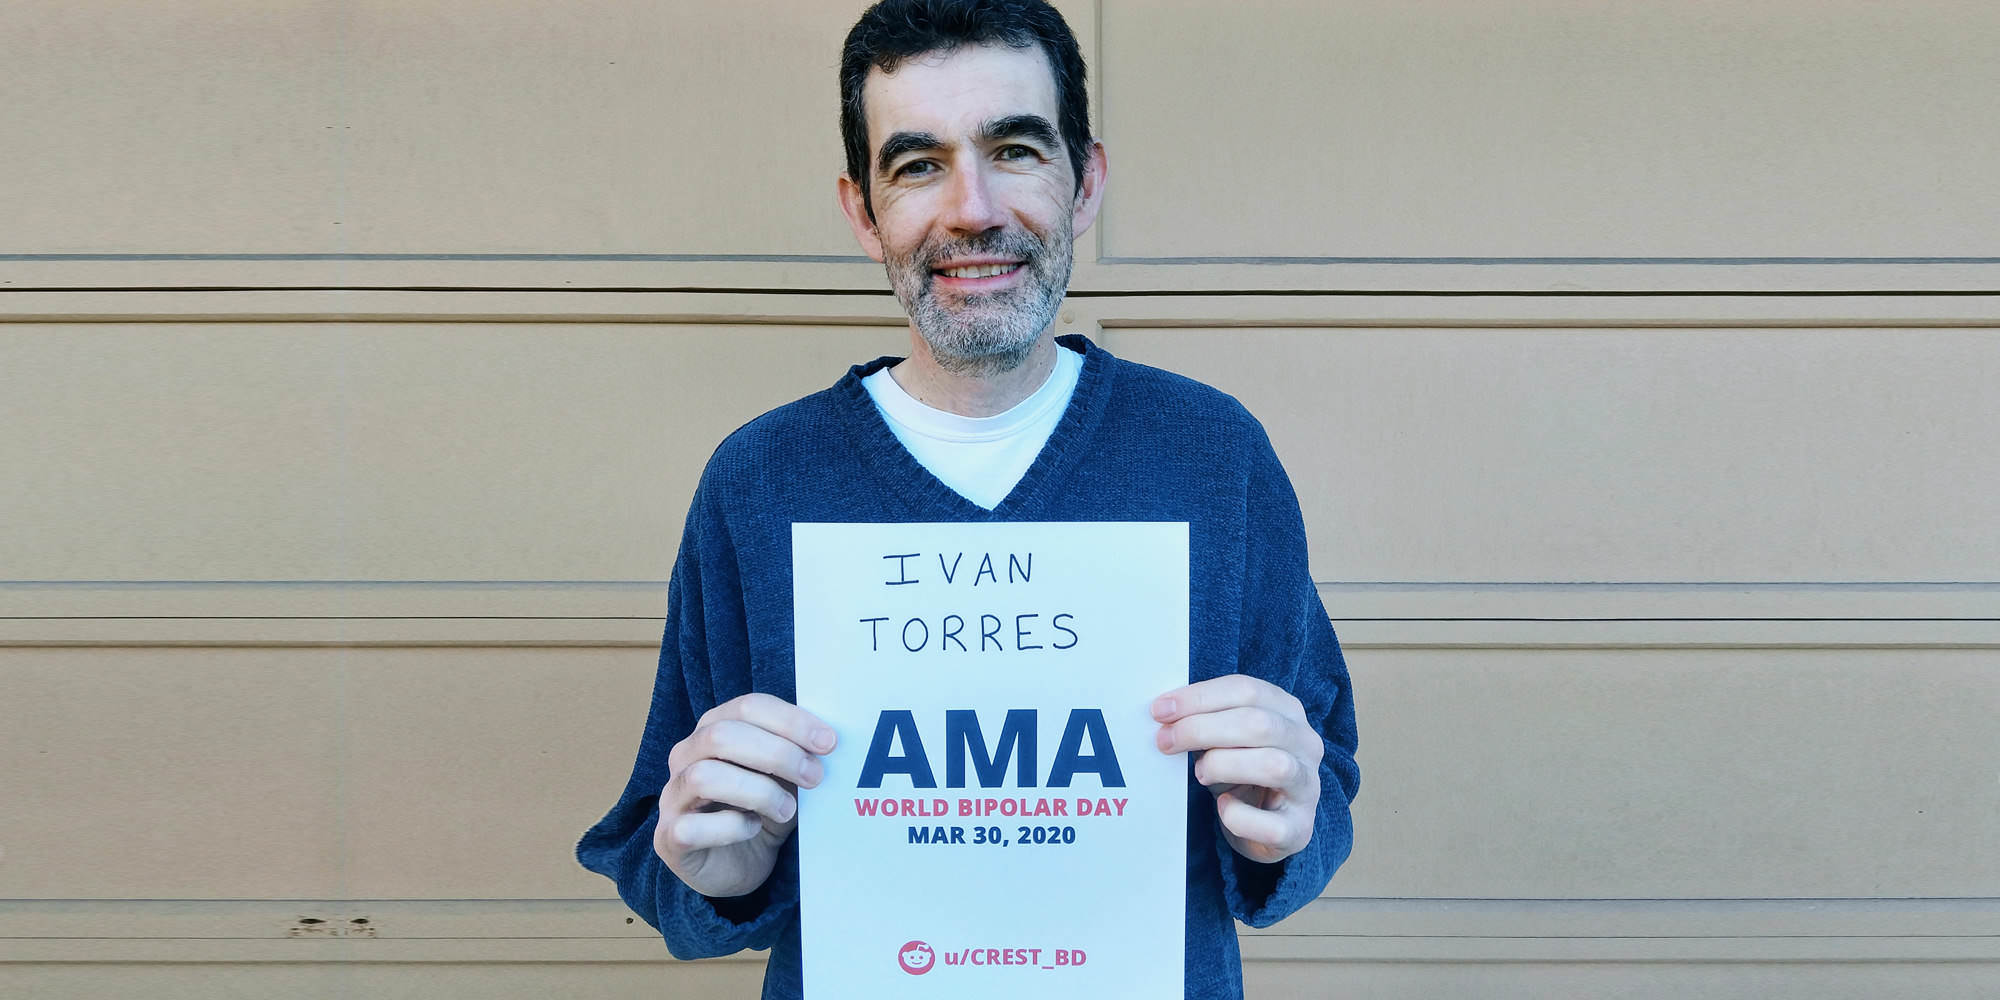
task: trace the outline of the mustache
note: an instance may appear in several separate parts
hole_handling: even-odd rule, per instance
[[[966,256],[1001,256],[1021,259],[1035,270],[1046,254],[1046,244],[1029,233],[1018,231],[991,231],[970,239],[925,241],[912,256],[912,261],[927,277],[942,260]]]

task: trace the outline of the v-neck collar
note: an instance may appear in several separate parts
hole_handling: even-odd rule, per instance
[[[851,427],[872,471],[887,482],[908,483],[913,489],[893,491],[915,520],[995,521],[1020,520],[1044,503],[1050,483],[1059,481],[1097,425],[1109,387],[1109,354],[1080,334],[1057,337],[1058,347],[1081,353],[1083,363],[1075,388],[1060,420],[1028,468],[1004,498],[989,511],[952,489],[918,461],[896,436],[861,382],[865,377],[904,359],[889,355],[853,367],[835,387],[844,391]],[[944,512],[944,517],[929,516],[926,511]]]

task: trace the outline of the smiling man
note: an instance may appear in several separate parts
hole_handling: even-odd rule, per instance
[[[1054,338],[1051,327],[1070,278],[1073,239],[1095,221],[1108,170],[1103,148],[1090,134],[1081,53],[1061,15],[1038,0],[886,0],[869,9],[846,38],[840,74],[846,173],[837,180],[840,204],[861,247],[881,263],[910,321],[910,356],[858,364],[830,388],[763,415],[724,440],[702,475],[677,555],[652,706],[632,775],[619,802],[577,845],[581,863],[616,880],[622,897],[685,959],[772,947],[764,996],[801,995],[795,789],[817,785],[836,734],[807,707],[793,704],[791,524],[817,522],[1174,521],[1190,526],[1190,684],[1161,694],[1151,705],[1160,753],[1194,755],[1187,834],[1185,976],[1188,997],[1241,997],[1241,966],[1233,919],[1267,927],[1315,898],[1352,847],[1349,805],[1358,787],[1354,711],[1342,654],[1308,573],[1300,507],[1260,425],[1231,398],[1192,380],[1121,360],[1081,337]]]

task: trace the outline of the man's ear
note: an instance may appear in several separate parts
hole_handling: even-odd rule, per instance
[[[1093,139],[1073,211],[1072,234],[1079,236],[1087,230],[1098,215],[1108,169],[1108,163],[1102,142]]]
[[[874,223],[869,217],[866,200],[858,184],[843,173],[837,180],[837,190],[840,206],[858,243],[870,258],[880,263],[884,260],[883,247]]]

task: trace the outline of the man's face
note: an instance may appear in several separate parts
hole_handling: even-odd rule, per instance
[[[1080,197],[1059,131],[1053,75],[1040,47],[966,46],[948,54],[932,53],[907,61],[892,75],[872,70],[863,88],[871,156],[872,227],[852,182],[843,181],[843,204],[865,250],[882,263],[904,309],[942,367],[963,374],[994,374],[1019,366],[1054,319],[1071,274],[1073,234],[1094,219],[1101,156],[1095,154]]]

